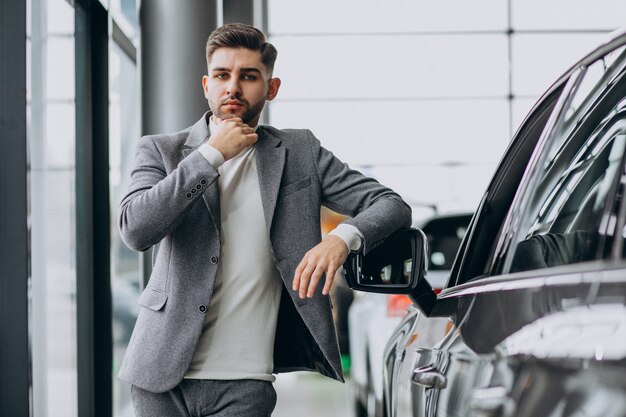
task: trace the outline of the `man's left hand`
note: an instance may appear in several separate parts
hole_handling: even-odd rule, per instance
[[[347,258],[349,250],[345,242],[339,237],[332,235],[328,235],[325,239],[306,253],[296,269],[293,281],[293,291],[299,291],[300,298],[312,298],[315,290],[324,272],[326,276],[325,284],[321,293],[326,296],[330,291],[333,280],[336,272],[343,264]]]

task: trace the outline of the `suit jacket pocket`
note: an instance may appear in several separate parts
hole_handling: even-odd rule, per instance
[[[168,297],[167,294],[156,290],[150,287],[146,287],[140,296],[138,302],[140,305],[152,310],[157,311],[161,310],[165,305]]]
[[[310,176],[285,185],[281,187],[279,191],[279,195],[284,196],[293,193],[309,186],[311,182]]]

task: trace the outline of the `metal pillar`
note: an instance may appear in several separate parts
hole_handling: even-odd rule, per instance
[[[224,23],[244,23],[254,25],[254,21],[253,17],[254,13],[254,0],[223,0],[223,19]]]
[[[234,23],[236,22],[249,24],[254,26],[261,30],[267,35],[268,33],[268,20],[267,18],[268,0],[220,0],[223,4],[223,23]]]
[[[141,2],[139,14],[141,30],[142,123],[142,133],[147,134],[171,132],[177,131],[193,124],[208,107],[202,91],[201,78],[206,72],[206,61],[204,55],[204,49],[207,37],[215,27],[217,21],[215,0],[186,0],[182,2],[167,0],[148,0]]]

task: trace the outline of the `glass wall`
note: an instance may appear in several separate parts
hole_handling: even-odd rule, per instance
[[[77,50],[74,3],[67,0],[29,0],[27,13],[28,89],[29,212],[31,277],[30,292],[30,327],[32,371],[32,415],[39,417],[57,416],[69,417],[78,415],[79,397],[78,377],[80,371],[90,376],[92,371],[78,368],[77,346],[89,347],[77,340],[77,245],[77,218],[90,213],[77,213],[77,140],[90,140],[76,137],[77,117],[89,119],[90,106],[76,106],[76,55]],[[111,39],[109,43],[109,172],[111,216],[111,276],[113,343],[113,407],[115,416],[133,416],[128,387],[117,379],[116,375],[136,317],[140,278],[139,255],[130,251],[120,240],[116,225],[117,206],[122,194],[126,190],[140,124],[138,71],[136,62],[138,30],[135,0],[118,0],[109,5]],[[85,72],[91,63],[83,62]]]
[[[77,354],[76,327],[75,154],[74,9],[66,0],[31,0],[29,4],[30,12],[28,44],[29,50],[28,64],[30,71],[28,94],[29,131],[28,137],[30,189],[29,196],[31,236],[31,331],[33,390],[33,412],[35,416],[50,416],[69,417],[77,415]]]
[[[113,310],[113,376],[114,416],[133,416],[129,385],[117,379],[117,372],[126,349],[138,312],[137,300],[139,296],[141,277],[139,254],[132,251],[121,241],[117,226],[118,206],[121,199],[127,191],[140,127],[138,87],[138,76],[136,63],[112,40],[110,46],[110,185],[111,211],[111,279]]]

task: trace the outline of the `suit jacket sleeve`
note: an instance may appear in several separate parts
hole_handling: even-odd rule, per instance
[[[195,200],[201,196],[206,188],[212,185],[218,179],[218,173],[198,151],[193,151],[168,173],[165,159],[152,135],[141,138],[136,155],[135,168],[132,172],[129,191],[120,204],[119,227],[122,239],[131,249],[143,251],[156,244],[175,229]]]
[[[363,234],[364,240],[363,252],[366,253],[377,245],[392,233],[400,228],[411,227],[411,209],[397,193],[355,170],[351,169],[337,158],[329,151],[321,146],[319,140],[309,131],[309,138],[318,177],[321,187],[323,205],[337,212],[352,217],[344,222],[353,225]]]

